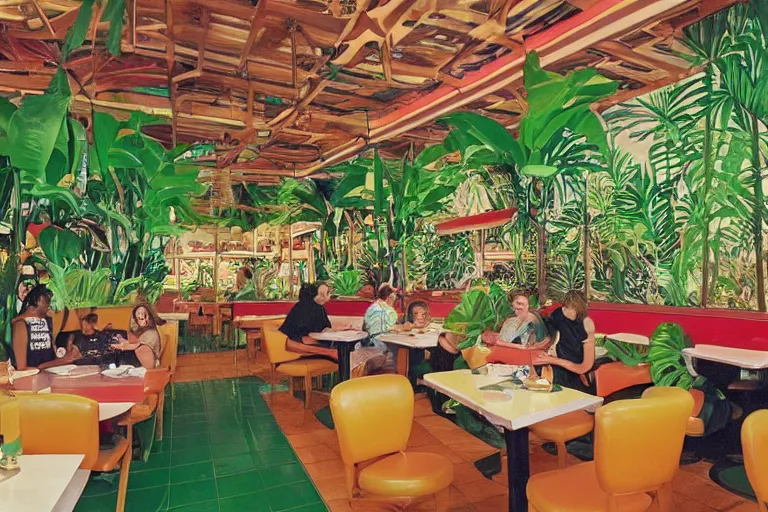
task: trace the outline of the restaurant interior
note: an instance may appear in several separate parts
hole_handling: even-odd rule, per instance
[[[27,0],[0,0],[0,512],[321,512],[380,511],[457,512],[768,512],[768,263],[768,0]]]

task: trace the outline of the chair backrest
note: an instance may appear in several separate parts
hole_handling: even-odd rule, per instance
[[[283,333],[278,330],[283,321],[265,321],[262,325],[262,341],[267,354],[270,364],[278,364],[299,359],[301,355],[294,352],[289,352],[286,348],[287,338]]]
[[[768,416],[768,409],[754,411],[744,421],[741,432],[745,468],[750,484],[755,492],[762,511],[768,510],[768,462]]]
[[[345,465],[350,466],[377,457],[405,450],[411,432],[414,410],[414,394],[410,382],[403,376],[391,374],[364,377],[343,382],[334,387],[330,396],[330,406],[339,442],[342,459]]]
[[[75,395],[57,394],[31,394],[18,396],[20,412],[20,424],[23,452],[30,455],[39,454],[81,454],[85,456],[80,466],[81,469],[92,469],[99,457],[99,422],[98,403],[93,400]]]
[[[647,390],[641,399],[619,400],[598,409],[596,415],[594,456],[598,481],[602,489],[609,494],[618,494],[653,491],[663,484],[671,482],[678,470],[688,420],[693,408],[693,397],[683,388],[655,387]]]
[[[179,337],[178,322],[168,322],[158,326],[158,330],[161,336],[161,342],[162,342],[160,358],[160,368],[170,369],[171,373],[175,372],[178,352],[178,341]]]

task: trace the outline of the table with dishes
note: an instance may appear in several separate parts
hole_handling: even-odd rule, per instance
[[[86,485],[89,472],[78,469],[85,455],[23,455],[19,457],[20,470],[15,474],[0,481],[0,512],[71,512],[76,504]]]
[[[319,341],[328,341],[333,342],[337,351],[337,356],[339,371],[339,381],[342,382],[350,379],[351,368],[350,357],[356,343],[365,339],[369,336],[366,331],[356,330],[328,331],[308,334],[312,338]]]
[[[476,374],[469,370],[456,370],[448,372],[431,373],[424,376],[424,384],[446,395],[482,415],[495,425],[503,430],[506,443],[509,493],[509,512],[527,512],[526,487],[530,473],[528,427],[540,422],[576,411],[595,408],[602,404],[602,398],[567,388],[552,392],[531,390],[519,388],[486,389],[490,386],[509,381],[510,377],[500,374]]]
[[[14,378],[13,388],[15,392],[72,394],[89,398],[99,403],[99,421],[116,417],[130,410],[132,406],[143,401],[145,397],[145,369],[123,366],[113,369],[100,370],[98,366],[77,365],[66,365]]]
[[[425,329],[412,329],[411,331],[395,332],[391,332],[380,335],[377,339],[383,342],[393,344],[398,346],[396,361],[397,361],[397,373],[404,376],[408,377],[410,361],[410,353],[411,349],[427,349],[436,347],[438,343],[438,339],[440,332],[435,328],[429,328]]]

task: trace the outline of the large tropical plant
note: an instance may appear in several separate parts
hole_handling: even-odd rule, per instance
[[[412,162],[405,158],[400,161],[383,161],[378,152],[374,150],[373,159],[358,159],[354,162],[333,168],[333,172],[343,173],[331,198],[331,203],[338,208],[354,208],[368,210],[373,214],[377,253],[380,260],[387,260],[389,269],[387,278],[394,280],[399,272],[400,279],[407,275],[405,260],[407,241],[425,219],[443,210],[448,200],[465,177],[452,166],[430,171],[424,163],[427,159],[417,158]],[[400,271],[395,273],[395,262],[399,254],[401,265]],[[432,148],[427,148],[419,155],[432,153]]]
[[[518,138],[514,137],[506,128],[494,120],[472,112],[459,112],[448,115],[441,121],[456,128],[447,141],[452,145],[458,144],[466,160],[469,155],[478,155],[512,174],[512,181],[518,183],[516,188],[518,208],[523,214],[522,222],[530,221],[538,232],[537,268],[540,302],[546,299],[546,269],[547,247],[546,235],[547,213],[554,200],[554,185],[561,177],[578,175],[598,168],[602,153],[607,151],[606,135],[601,118],[590,109],[594,103],[614,93],[617,86],[614,82],[600,75],[592,67],[563,75],[542,70],[536,52],[529,52],[524,67],[524,83],[527,93],[527,110],[520,121]]]

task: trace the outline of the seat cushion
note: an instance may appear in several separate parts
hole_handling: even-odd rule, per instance
[[[530,431],[541,440],[562,443],[585,435],[592,431],[594,427],[594,417],[584,411],[576,411],[535,424],[530,427]]]
[[[286,375],[293,377],[302,377],[308,375],[321,375],[338,371],[338,365],[331,361],[323,359],[301,359],[283,363],[277,366],[277,371]]]
[[[389,456],[366,467],[360,471],[358,482],[360,489],[373,494],[383,496],[412,497],[430,495],[438,492],[446,488],[452,483],[454,474],[453,464],[445,457],[431,453],[402,452]]]
[[[92,471],[105,472],[113,471],[118,468],[127,450],[130,450],[127,439],[121,436],[115,436],[115,447],[108,449],[99,451],[99,455],[97,461],[91,469]]]
[[[590,462],[569,467],[565,469],[541,473],[531,476],[527,486],[527,495],[530,505],[538,512],[595,512],[608,511],[608,503],[609,495],[602,490],[598,483],[594,463]],[[653,500],[646,492],[619,496],[619,511],[624,512],[643,512],[647,510]]]

